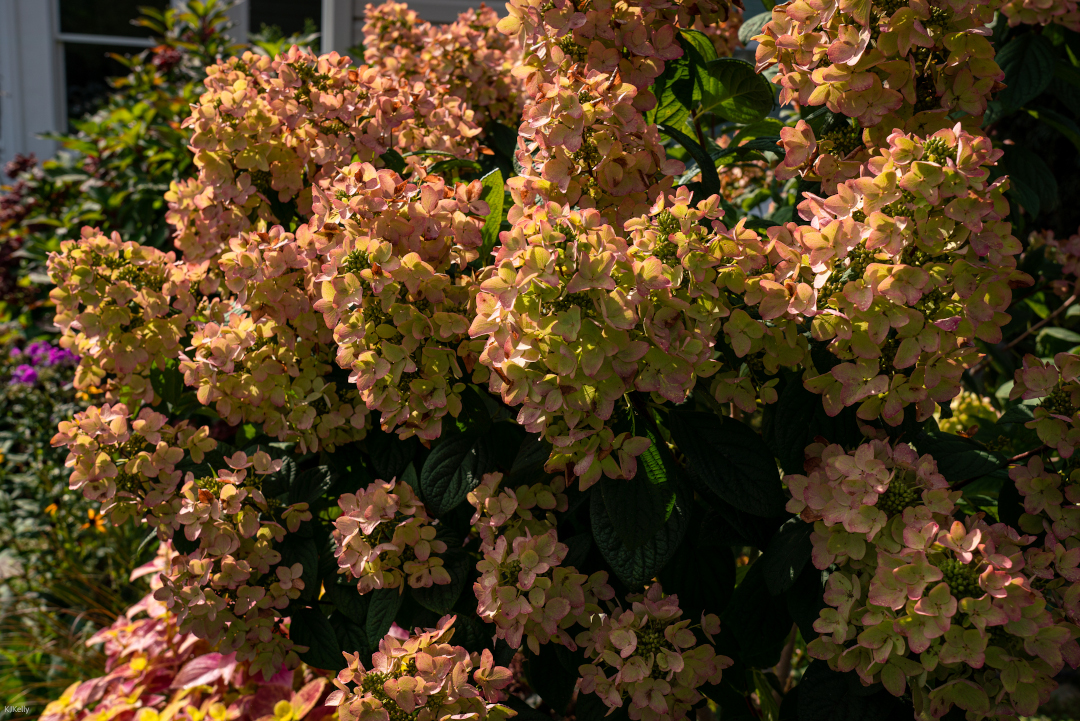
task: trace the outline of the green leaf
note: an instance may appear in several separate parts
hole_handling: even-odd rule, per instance
[[[1028,109],[1029,114],[1057,130],[1080,151],[1080,127],[1071,119],[1047,108]],[[1073,98],[1074,93],[1070,92],[1067,97]],[[1076,110],[1080,111],[1080,104]]]
[[[608,517],[625,549],[633,550],[656,533],[670,516],[675,506],[674,468],[665,457],[654,434],[649,430],[646,434],[652,444],[637,460],[637,474],[630,480],[603,478],[600,483],[600,487]]]
[[[735,588],[736,564],[732,548],[719,542],[716,536],[714,518],[698,510],[691,526],[674,556],[661,572],[659,578],[666,593],[677,595],[685,618],[700,618],[702,613],[721,614]]]
[[[829,575],[829,570],[821,571],[811,564],[807,564],[788,592],[784,594],[788,612],[793,620],[798,626],[804,641],[810,641],[817,637],[818,633],[813,629],[813,625],[819,618],[821,609],[825,607],[823,596],[826,583]]]
[[[315,609],[301,608],[291,612],[291,621],[289,631],[290,639],[297,644],[309,647],[308,651],[298,654],[302,661],[316,668],[337,671],[346,666],[334,629],[328,619]]]
[[[529,485],[546,480],[550,475],[543,469],[550,456],[553,447],[538,434],[529,434],[522,442],[512,463],[507,486]]]
[[[692,115],[700,105],[707,91],[706,86],[712,81],[705,70],[706,64],[717,58],[715,48],[709,37],[699,30],[680,30],[680,42],[690,62],[690,66],[694,81],[693,101],[689,109]]]
[[[427,458],[420,473],[420,490],[426,507],[436,516],[444,515],[465,501],[468,493],[479,485],[482,475],[489,470],[489,454],[481,433],[472,430],[442,437]]]
[[[1055,56],[1052,44],[1038,33],[1029,30],[1013,38],[998,52],[995,59],[1005,75],[1004,83],[1007,87],[995,96],[1006,111],[1018,109],[1042,93],[1049,85],[1055,73]]]
[[[414,436],[402,441],[396,434],[383,432],[375,423],[375,427],[370,430],[366,444],[376,476],[381,479],[390,480],[399,477],[413,459],[420,447],[418,439]]]
[[[939,431],[925,431],[915,439],[914,445],[920,454],[930,453],[937,463],[938,470],[950,484],[983,476],[998,470],[1006,462],[1003,457],[986,449],[975,441],[960,436]]]
[[[657,101],[656,107],[646,113],[646,120],[651,124],[682,127],[694,107],[695,89],[698,83],[697,73],[692,66],[692,59],[690,53],[684,52],[680,58],[666,62],[664,71],[654,82],[651,89]]]
[[[404,173],[408,166],[402,155],[397,150],[389,149],[384,153],[380,157],[386,167],[399,174]]]
[[[374,590],[369,594],[370,598],[364,629],[368,641],[375,647],[385,637],[394,621],[403,601],[403,595],[400,588],[383,588]]]
[[[738,648],[725,648],[725,653],[751,666],[766,668],[776,664],[792,627],[792,620],[788,613],[785,598],[771,595],[764,577],[764,569],[758,561],[751,565],[735,591],[721,618],[721,646],[730,646],[733,639]]]
[[[814,529],[813,524],[805,522],[799,516],[788,520],[770,542],[759,561],[762,565],[766,583],[771,594],[777,595],[788,591],[794,584],[811,557],[812,547],[810,536]]]
[[[452,158],[450,159],[437,162],[432,165],[429,172],[433,174],[437,174],[441,175],[453,170],[464,169],[476,173],[482,172],[483,168],[478,162],[472,160],[461,158]]]
[[[761,34],[763,28],[772,18],[771,12],[763,12],[744,20],[738,31],[738,37],[741,43],[748,45],[754,36]]]
[[[176,405],[180,402],[184,389],[183,374],[179,371],[177,361],[171,359],[163,370],[153,366],[150,372],[151,383],[154,391],[165,402],[170,406]]]
[[[1012,424],[1020,423],[1025,424],[1034,419],[1033,406],[1022,402],[1006,409],[1002,415],[997,421],[997,425]]]
[[[330,615],[329,621],[335,632],[339,647],[342,652],[357,653],[366,666],[368,660],[375,649],[369,642],[362,626],[348,618],[338,610]]]
[[[762,120],[772,111],[774,102],[774,92],[772,84],[764,77],[756,73],[753,66],[746,61],[734,58],[720,58],[705,65],[712,82],[706,86],[706,93],[702,100],[704,112],[711,112],[733,122],[746,124]]]
[[[628,586],[634,589],[640,588],[662,570],[674,554],[682,540],[688,524],[688,513],[685,502],[676,498],[676,503],[670,516],[660,529],[632,549],[627,548],[622,542],[612,523],[602,495],[594,489],[591,500],[590,514],[594,539],[602,554],[618,577]]]
[[[356,581],[341,575],[328,580],[324,585],[327,599],[332,603],[338,611],[362,628],[366,618],[371,598],[370,594],[366,595],[360,595],[358,590]]]
[[[413,596],[420,605],[440,615],[444,615],[450,612],[464,589],[472,565],[466,552],[460,548],[451,548],[442,556],[445,567],[451,578],[450,584],[440,585],[434,585],[424,588],[413,589]]]
[[[328,466],[320,466],[303,471],[299,474],[290,488],[288,503],[315,503],[334,484],[334,475]]]
[[[556,711],[561,719],[572,698],[578,675],[575,670],[569,670],[560,660],[558,650],[554,643],[541,646],[539,655],[528,651],[525,656],[525,674],[531,688],[540,695],[546,704]]]
[[[799,684],[798,721],[910,721],[914,716],[914,712],[905,702],[893,697],[879,685],[864,688],[855,672],[843,673],[831,670],[825,661],[812,661]]]
[[[481,180],[482,187],[481,199],[489,204],[489,212],[481,231],[483,241],[480,252],[480,258],[483,263],[489,262],[491,254],[497,242],[503,216],[504,192],[504,181],[501,171],[497,169],[484,176]]]
[[[720,192],[720,180],[715,166],[715,162],[703,148],[694,140],[671,125],[659,124],[658,128],[660,132],[669,136],[686,149],[698,164],[702,175],[701,185],[704,196],[707,197]]]
[[[1048,210],[1056,206],[1058,201],[1058,189],[1057,182],[1051,170],[1039,155],[1020,146],[1006,146],[1003,161],[1004,170],[1008,173],[1010,182],[1010,191],[1033,219],[1038,216],[1042,210]]]
[[[670,413],[668,427],[677,446],[685,456],[694,473],[714,492],[724,500],[743,511],[766,517],[782,514],[787,501],[774,456],[759,435],[748,426],[736,420],[704,412],[675,411]]]

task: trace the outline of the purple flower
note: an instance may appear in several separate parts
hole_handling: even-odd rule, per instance
[[[38,379],[37,371],[30,365],[23,364],[18,366],[13,370],[10,384],[21,384],[32,385],[36,383]]]
[[[28,356],[33,365],[41,365],[47,359],[52,348],[47,342],[39,340],[30,343],[24,350],[25,355]]]
[[[48,357],[46,360],[45,365],[52,367],[60,365],[69,366],[75,366],[78,362],[80,358],[69,350],[56,347],[50,347],[48,351]]]

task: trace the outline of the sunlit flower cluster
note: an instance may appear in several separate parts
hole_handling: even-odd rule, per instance
[[[325,704],[337,708],[340,721],[361,721],[411,718],[417,721],[436,721],[447,718],[481,721],[500,721],[514,714],[509,708],[499,705],[500,690],[511,682],[510,670],[495,665],[490,651],[470,654],[462,647],[450,645],[455,617],[445,615],[433,630],[420,631],[403,641],[389,635],[382,639],[368,669],[356,654],[345,653],[348,667],[340,672],[334,682],[336,688]]]
[[[251,456],[239,451],[225,459],[225,468],[218,469],[215,474],[199,477],[188,471],[179,494],[179,506],[171,518],[158,511],[161,536],[176,528],[195,549],[171,558],[155,598],[167,605],[180,621],[181,629],[212,642],[220,652],[236,653],[238,659],[265,673],[272,673],[284,663],[291,668],[297,664],[292,642],[278,628],[280,612],[305,589],[304,568],[300,563],[284,563],[279,547],[287,531],[295,533],[303,522],[312,519],[306,502],[286,505],[262,492],[268,478],[281,470],[282,462],[259,450]]]
[[[702,698],[698,688],[705,684],[719,684],[723,670],[733,663],[730,658],[716,654],[712,644],[712,636],[720,631],[719,619],[713,615],[704,615],[699,626],[691,624],[691,619],[684,619],[676,595],[664,595],[660,584],[655,581],[643,595],[629,596],[630,609],[615,608],[610,613],[594,615],[590,629],[579,634],[577,641],[584,649],[588,662],[580,667],[582,692],[595,693],[611,710],[626,706],[630,719],[649,721],[671,721],[687,717],[688,713]]]
[[[482,127],[491,119],[514,127],[518,122],[522,106],[521,81],[510,72],[522,51],[516,37],[508,37],[496,29],[499,17],[495,10],[485,5],[461,13],[456,21],[441,26],[423,22],[405,3],[385,2],[379,5],[366,5],[364,31],[365,62],[396,76],[446,85],[450,95],[461,99],[473,112],[473,122]]]
[[[905,406],[913,405],[919,421],[932,415],[937,403],[953,398],[959,390],[960,375],[979,356],[971,341],[999,342],[1014,287],[1032,282],[1029,276],[1016,270],[1016,257],[1022,246],[1011,233],[1003,179],[989,183],[989,169],[1001,155],[986,137],[970,135],[959,125],[924,138],[896,130],[863,166],[861,177],[841,183],[827,199],[808,194],[798,209],[810,225],[769,229],[770,238],[802,252],[762,278],[761,317],[812,315],[814,338],[830,342],[830,351],[844,362],[806,382],[807,388],[824,396],[826,410],[833,416],[845,406],[859,404],[859,416],[865,420],[880,417],[894,426],[903,419]]]
[[[950,490],[931,455],[920,455],[908,445],[871,441],[849,453],[835,445],[814,444],[807,449],[807,476],[794,475],[784,478],[794,496],[788,508],[815,525],[812,560],[817,569],[838,568],[830,574],[824,596],[827,606],[813,626],[822,635],[808,645],[809,653],[841,671],[856,671],[865,684],[881,682],[895,696],[911,691],[917,706],[939,717],[954,705],[984,715],[1032,714],[1054,686],[1052,679],[1066,661],[1080,662],[1080,649],[1075,642],[1075,607],[1065,617],[1053,588],[1055,555],[1024,548],[1036,540],[1000,523],[988,523],[980,513],[958,521],[953,514],[962,493]],[[1074,575],[1080,552],[1066,557],[1061,547],[1061,575]]]
[[[348,167],[324,189],[316,187],[312,239],[323,266],[316,280],[321,298],[313,305],[333,332],[337,364],[352,372],[349,377],[369,409],[381,411],[381,424],[386,431],[399,427],[399,435],[433,439],[440,435],[443,416],[459,414],[467,374],[476,363],[466,334],[475,288],[466,264],[477,257],[488,204],[480,198],[480,181],[450,187],[436,176],[419,185],[405,181],[391,170],[377,170],[369,163],[357,163]]]
[[[437,528],[433,526],[426,510],[409,485],[402,482],[376,480],[358,494],[344,494],[338,501],[342,513],[334,522],[335,555],[340,567],[358,582],[358,591],[362,595],[379,588],[403,588],[406,583],[414,589],[451,582],[440,555],[447,550],[446,543],[436,538]]]
[[[311,199],[307,189],[354,160],[373,162],[391,148],[402,154],[433,152],[454,157],[475,157],[478,128],[471,120],[472,114],[458,98],[446,95],[431,78],[413,81],[393,77],[371,67],[352,68],[349,58],[332,53],[318,58],[294,47],[276,60],[249,52],[207,68],[206,90],[184,126],[189,129],[199,177],[174,185],[165,197],[170,203],[169,221],[176,227],[175,245],[192,261],[218,255],[241,231],[264,229],[278,223],[286,225],[309,212]],[[432,158],[415,154],[407,161],[421,169]]]
[[[196,296],[213,290],[213,283],[206,278],[206,265],[178,262],[173,254],[121,240],[117,234],[107,237],[90,228],[83,228],[81,239],[62,242],[59,251],[50,256],[48,266],[50,276],[57,285],[49,294],[56,307],[55,323],[65,332],[59,344],[81,357],[75,376],[76,388],[104,387],[109,400],[152,401],[155,396],[149,377],[153,365],[163,366],[162,359],[175,356],[201,301]]]
[[[597,1],[579,5],[567,0],[515,0],[506,5],[510,15],[499,22],[499,28],[508,34],[520,34],[527,52],[514,73],[525,80],[525,101],[517,158],[525,174],[508,181],[516,203],[527,208],[536,194],[546,201],[599,209],[606,221],[617,226],[627,219],[646,212],[658,193],[671,187],[671,178],[683,170],[682,162],[667,158],[656,126],[646,122],[645,113],[657,104],[648,87],[663,71],[666,62],[682,56],[676,23],[688,28],[699,16],[707,25],[724,14],[721,4],[710,2],[658,3]]]
[[[623,234],[604,222],[599,213],[550,203],[512,214],[514,228],[504,234],[490,270],[482,283],[470,334],[488,338],[479,361],[493,369],[489,384],[509,405],[522,405],[518,420],[528,431],[541,432],[555,445],[548,470],[572,469],[584,489],[602,476],[629,478],[636,472],[636,457],[648,447],[645,439],[611,429],[616,407],[628,390],[640,390],[680,404],[699,378],[717,372],[713,338],[730,312],[723,290],[742,291],[747,273],[766,264],[755,235],[748,243],[739,243],[740,226],[730,230],[721,224],[718,197],[694,203],[685,188],[676,193],[659,197],[647,213],[626,222]]]
[[[975,116],[985,112],[987,100],[1005,76],[994,60],[994,49],[981,30],[993,19],[993,6],[968,0],[939,7],[928,2],[907,3],[884,0],[857,5],[833,0],[811,5],[795,1],[774,6],[771,20],[756,38],[758,72],[775,65],[778,69],[774,82],[781,86],[780,102],[814,106],[826,105],[830,110],[858,120],[863,127],[903,127],[907,121],[913,130],[926,119],[919,114],[958,110]]]
[[[174,501],[183,474],[177,467],[187,457],[198,463],[217,446],[206,427],[192,428],[186,420],[172,426],[165,415],[144,407],[134,417],[125,404],[91,406],[68,421],[61,422],[51,445],[69,449],[65,465],[71,469],[70,487],[103,504],[102,513],[111,513],[113,522],[118,523],[129,519],[143,510]]]
[[[469,500],[477,510],[472,522],[480,528],[483,558],[476,564],[481,577],[474,585],[480,619],[495,625],[497,638],[504,639],[512,648],[519,648],[524,640],[535,653],[539,653],[540,645],[550,641],[576,650],[577,645],[567,629],[577,623],[587,625],[592,615],[601,611],[597,602],[613,598],[615,592],[607,583],[607,573],[602,571],[589,576],[579,573],[574,567],[562,565],[569,548],[558,540],[551,512],[568,508],[561,480],[553,479],[552,485],[538,484],[499,491],[502,474],[486,474],[478,488],[469,494]]]

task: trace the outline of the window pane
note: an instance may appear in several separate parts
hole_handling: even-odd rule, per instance
[[[321,28],[322,0],[247,0],[251,3],[249,13],[251,32],[259,32],[263,25],[278,27],[285,36],[302,33],[305,29],[305,20],[311,20],[314,32],[319,32]]]
[[[118,47],[93,44],[63,43],[64,54],[67,104],[67,113],[69,118],[79,118],[86,114],[94,111],[111,90],[106,78],[127,75],[129,71],[122,64],[108,56],[108,52],[124,55],[137,53],[139,49],[128,47]]]
[[[60,0],[60,32],[71,33],[141,37],[148,37],[149,30],[131,25],[131,21],[141,15],[137,7],[148,6],[164,9],[168,6],[168,0]]]

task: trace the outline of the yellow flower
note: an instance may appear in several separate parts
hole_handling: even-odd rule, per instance
[[[79,530],[85,530],[92,527],[96,529],[99,532],[104,533],[106,530],[106,526],[104,521],[104,517],[99,514],[93,509],[88,509],[87,513],[90,520],[81,526]]]

